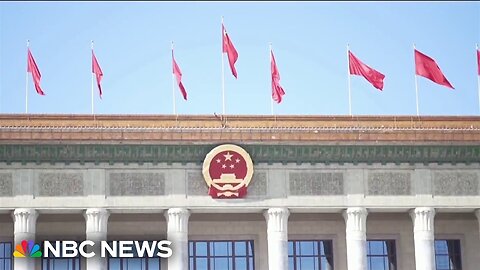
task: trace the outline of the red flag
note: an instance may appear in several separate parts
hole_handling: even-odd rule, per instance
[[[229,37],[223,24],[222,22],[222,37],[223,35],[222,44],[222,52],[227,54],[231,70],[234,77],[237,78],[237,72],[234,66],[238,58],[238,54],[234,46]]]
[[[96,57],[92,48],[92,73],[94,73],[96,77],[98,89],[99,89],[100,98],[102,98],[102,97],[101,81],[103,77],[103,73],[100,67]]]
[[[175,76],[180,90],[182,94],[184,99],[187,100],[187,93],[181,81],[182,75],[182,73],[174,58],[173,49],[172,50],[172,63],[173,73]]]
[[[27,72],[31,72],[35,87],[37,93],[41,95],[45,95],[40,86],[41,73],[40,72],[37,65],[29,48],[28,49],[28,53],[27,68]]]
[[[477,62],[478,74],[480,77],[480,51],[478,48],[477,50]]]
[[[272,50],[271,53],[271,67],[272,87],[272,99],[276,102],[280,104],[282,100],[282,96],[285,95],[284,89],[281,86],[279,82],[280,80],[280,75],[278,70],[273,52]]]
[[[425,77],[438,84],[445,86],[449,88],[454,89],[454,88],[447,79],[444,75],[435,61],[435,60],[424,54],[420,52],[415,49],[414,51],[415,55],[416,74]]]
[[[376,89],[383,90],[383,88],[385,75],[366,65],[362,62],[356,57],[355,57],[351,51],[348,52],[349,56],[349,68],[350,74],[354,75],[358,75],[362,76],[373,85]]]

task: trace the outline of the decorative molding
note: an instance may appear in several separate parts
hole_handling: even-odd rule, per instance
[[[13,180],[12,173],[0,173],[0,197],[6,197],[13,196]]]
[[[367,194],[371,196],[374,195],[385,195],[392,196],[407,195],[411,195],[411,173],[407,172],[369,172],[368,177],[368,187]]]
[[[154,196],[165,195],[165,177],[164,173],[136,172],[110,172],[109,175],[109,196]]]
[[[438,171],[434,173],[433,185],[434,187],[434,196],[474,196],[479,195],[479,183],[478,174],[475,172],[438,172]]]
[[[344,180],[343,173],[337,172],[291,172],[289,175],[289,187],[290,195],[298,196],[315,195],[342,195],[344,192]]]
[[[383,163],[426,163],[478,163],[480,159],[480,145],[280,145],[258,144],[247,144],[242,146],[251,156],[254,163],[327,163]],[[10,163],[14,162],[55,163],[89,162],[98,163],[102,162],[109,163],[158,163],[201,163],[209,151],[217,145],[213,144],[204,144],[192,145],[188,144],[176,145],[124,144],[71,144],[65,145],[55,144],[2,144],[0,148],[0,162]]]
[[[84,196],[84,190],[83,173],[52,172],[46,172],[38,174],[38,196]]]

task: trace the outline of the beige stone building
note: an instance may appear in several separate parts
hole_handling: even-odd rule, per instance
[[[480,269],[480,163],[480,117],[344,116],[230,116],[226,118],[210,116],[108,115],[0,115],[0,270],[254,270],[476,270]],[[63,258],[13,259],[12,254],[15,243],[25,239],[46,240],[172,240],[173,255],[170,259],[147,258],[107,258],[103,259]],[[221,144],[236,144],[247,151],[253,161],[254,172],[246,197],[232,199],[212,198],[202,173],[203,160],[212,149]]]

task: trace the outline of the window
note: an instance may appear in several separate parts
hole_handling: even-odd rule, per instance
[[[58,258],[54,257],[50,252],[47,257],[42,257],[42,270],[80,270],[80,258],[78,254],[77,257],[71,258]],[[61,250],[61,246],[60,244],[60,248]]]
[[[108,269],[111,270],[160,270],[160,258],[132,257],[134,258],[108,258]]]
[[[108,257],[108,270],[160,270],[161,266],[160,257],[146,257],[149,255],[145,252],[143,257],[139,257],[137,253],[135,248],[133,248],[132,251],[134,254],[132,258],[116,258]],[[155,253],[157,253],[159,249],[155,248]]]
[[[333,270],[333,246],[331,240],[289,240],[288,243],[288,262],[290,270]]]
[[[396,253],[395,240],[367,240],[367,270],[396,270]]]
[[[435,240],[435,250],[436,270],[462,270],[461,255],[460,240]]]
[[[0,270],[12,270],[12,243],[10,242],[0,242]]]
[[[254,251],[253,240],[236,240],[234,241],[189,241],[189,270],[254,270]]]

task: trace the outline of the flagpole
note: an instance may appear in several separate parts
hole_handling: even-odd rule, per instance
[[[224,41],[224,37],[225,33],[223,32],[222,33],[222,53],[221,51],[222,59],[222,111],[224,116],[225,114],[225,84],[224,59],[223,45]],[[222,26],[223,26],[224,21],[224,17],[222,16],[221,20],[222,22]],[[222,32],[223,30],[224,32],[224,28],[222,27]]]
[[[25,113],[28,114],[28,66],[27,68],[26,75],[26,79],[25,96],[26,100],[25,107]],[[28,65],[28,57],[29,43],[30,43],[28,39],[27,42],[27,67]]]
[[[174,56],[173,52],[174,48],[174,43],[172,40],[171,44],[172,56],[172,89],[173,107],[173,114],[176,115],[176,104],[175,87],[175,75],[173,71],[173,60]]]
[[[273,117],[274,113],[274,109],[273,98],[271,95],[270,99],[271,103],[271,114]],[[270,53],[269,51],[270,59],[270,65],[272,61],[272,44],[270,41],[269,45]]]
[[[92,68],[91,83],[91,114],[94,115],[94,75],[93,70]],[[93,65],[93,55],[94,43],[92,39],[91,41],[92,59],[92,67]]]
[[[416,70],[414,73],[415,78],[415,82],[416,98],[416,111],[418,117],[419,115],[419,105],[418,88],[418,79],[416,74]],[[414,51],[415,53],[416,48],[414,43],[413,45]]]
[[[349,57],[349,53],[350,49],[349,48],[349,44],[347,44],[347,69],[348,83],[349,101],[349,115],[352,116],[352,110],[351,93],[351,83],[350,68]]]
[[[479,112],[480,110],[480,74],[477,74],[477,82],[479,103]],[[478,54],[478,50],[479,50],[478,44],[476,44],[476,52],[474,53]],[[477,67],[480,71],[480,66],[478,67]]]

